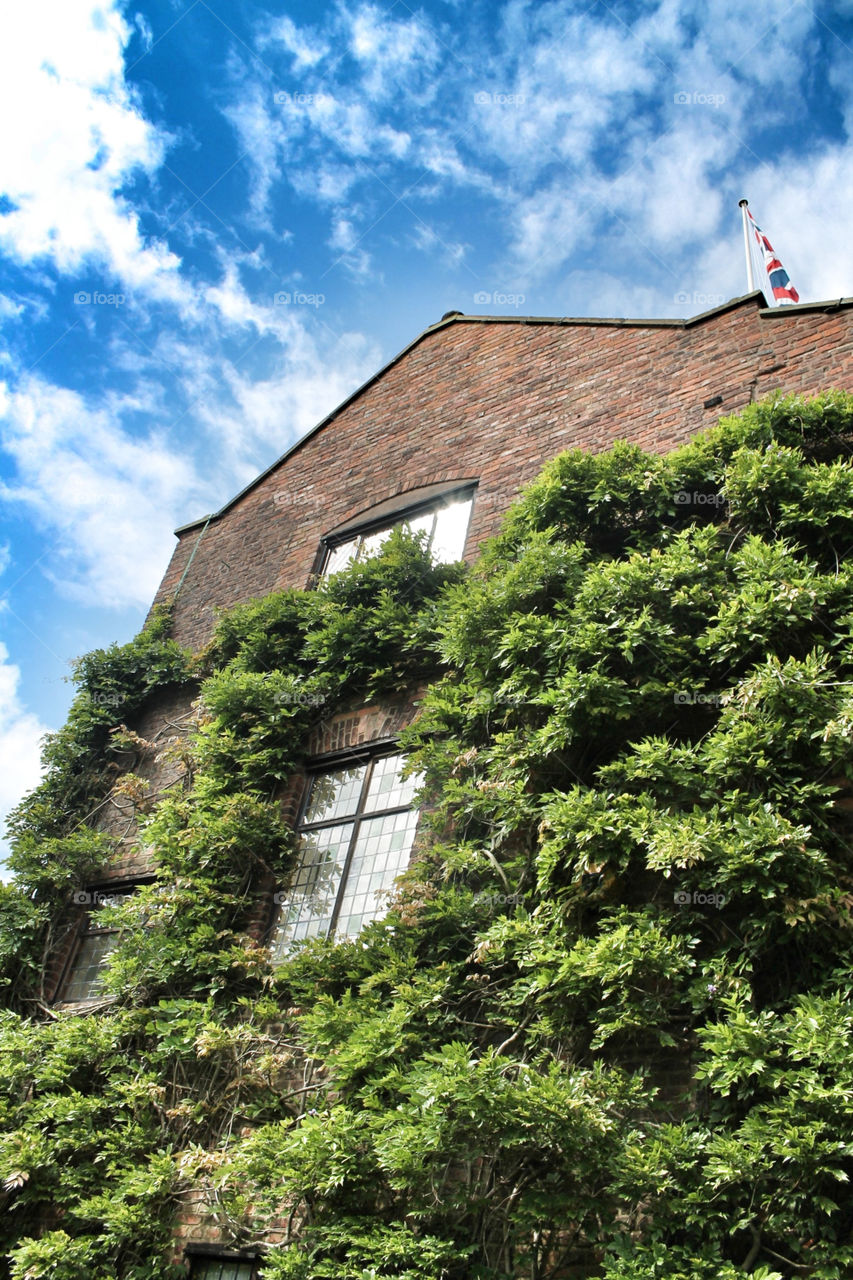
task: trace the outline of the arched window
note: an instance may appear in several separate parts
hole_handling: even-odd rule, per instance
[[[319,572],[323,576],[328,576],[376,553],[394,528],[404,528],[415,533],[423,533],[435,563],[450,563],[463,557],[474,497],[474,486],[471,481],[448,490],[446,486],[432,486],[403,495],[407,500],[405,506],[400,505],[400,498],[390,500],[369,511],[364,518],[349,522],[326,535]]]

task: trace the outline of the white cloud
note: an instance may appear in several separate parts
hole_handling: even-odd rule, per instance
[[[10,662],[7,647],[0,642],[0,859],[9,851],[3,836],[7,816],[10,811],[38,782],[41,776],[40,743],[48,728],[22,704],[18,692],[21,674],[18,666]]]
[[[282,176],[281,156],[287,145],[287,141],[282,108],[274,103],[274,96],[267,88],[255,83],[246,83],[238,99],[227,107],[225,114],[237,134],[241,149],[248,153],[246,158],[251,174],[250,202],[254,215],[262,219],[267,218],[272,189]]]
[[[153,173],[161,164],[167,141],[143,116],[124,79],[123,52],[131,30],[110,0],[34,0],[6,9],[0,49],[0,111],[6,123],[0,138],[0,189],[14,206],[0,217],[0,246],[22,265],[47,260],[61,272],[72,275],[95,265],[104,272],[104,284],[114,281],[152,297],[185,303],[188,295],[179,275],[179,260],[162,241],[144,240],[136,213],[120,191],[138,173]]]
[[[623,174],[612,181],[594,179],[591,189],[603,208],[615,209],[637,237],[667,259],[677,258],[687,242],[703,242],[719,225],[723,196],[716,173],[728,155],[728,140],[707,113],[700,111],[698,115],[685,114],[672,129],[647,148],[637,148],[637,158],[629,157]]]
[[[333,93],[308,94],[279,90],[275,94],[257,82],[240,79],[239,98],[226,108],[225,114],[237,134],[251,175],[250,200],[254,217],[265,221],[268,231],[274,188],[285,179],[299,195],[322,204],[337,205],[349,200],[352,187],[366,175],[376,176],[359,162],[368,161],[372,164],[404,158],[412,143],[408,134],[380,121],[371,106],[354,98],[336,97]]]
[[[24,308],[23,304],[15,302],[5,294],[0,294],[0,320],[6,320],[15,319],[22,315]]]
[[[461,186],[473,187],[486,194],[498,195],[504,188],[496,180],[495,175],[479,165],[475,165],[463,159],[458,146],[453,140],[446,138],[438,129],[423,129],[418,137],[417,163],[423,166],[434,179],[447,179]],[[424,188],[420,180],[416,190],[423,196]]]
[[[225,372],[232,405],[221,395],[215,404],[198,409],[210,438],[218,438],[230,454],[232,478],[237,472],[244,484],[343,401],[381,364],[381,351],[359,333],[344,333],[339,336],[326,335],[322,345],[302,320],[294,326],[273,371],[265,378],[245,374],[231,366]]]
[[[470,245],[450,239],[444,239],[441,234],[432,227],[424,223],[418,223],[415,227],[413,233],[413,242],[420,251],[431,254],[440,254],[445,260],[454,265],[458,265],[464,260]]]
[[[225,266],[223,278],[218,284],[209,286],[205,292],[205,298],[216,310],[220,319],[228,325],[240,328],[252,327],[259,334],[273,333],[284,338],[290,331],[294,322],[291,316],[276,303],[277,294],[270,292],[265,303],[258,303],[252,300],[239,278],[236,265],[229,261]]]
[[[327,43],[298,28],[290,18],[285,16],[273,23],[268,40],[280,42],[289,53],[293,55],[293,63],[294,69],[312,68],[322,61],[329,51]]]
[[[430,97],[436,89],[429,79],[429,73],[438,60],[438,45],[431,27],[416,15],[401,20],[391,16],[395,10],[366,4],[346,15],[350,28],[349,34],[350,50],[362,68],[364,89],[373,101],[387,97],[400,89],[410,96],[425,88]]]
[[[94,606],[148,605],[167,565],[173,545],[171,531],[184,515],[190,497],[201,503],[201,486],[188,461],[156,433],[133,439],[116,425],[122,412],[138,412],[141,404],[129,398],[108,397],[101,403],[92,403],[78,393],[32,377],[10,393],[3,390],[0,405],[3,445],[15,464],[17,475],[0,488],[4,501],[22,506],[53,544],[44,564],[61,593]]]
[[[358,236],[351,220],[343,217],[334,219],[332,233],[328,242],[331,248],[345,252],[352,250],[358,242]]]
[[[345,203],[350,211],[353,203],[350,193],[352,188],[363,176],[361,167],[351,162],[335,163],[321,159],[300,169],[295,164],[291,168],[289,177],[295,191],[302,196],[312,199],[322,206],[334,206]]]
[[[590,202],[569,183],[561,181],[531,196],[518,199],[514,205],[510,250],[512,257],[511,275],[515,278],[535,280],[546,277],[566,261],[591,232],[593,221]]]
[[[689,71],[690,63],[705,54],[707,60],[706,71],[715,66],[718,73],[737,68],[747,82],[743,87],[757,89],[765,110],[772,108],[772,100],[768,99],[765,92],[770,86],[783,87],[793,94],[804,67],[808,65],[811,43],[817,30],[813,6],[780,0],[754,0],[747,12],[741,0],[714,0],[709,7],[706,0],[681,0],[679,39],[671,51],[682,73]],[[638,32],[644,35],[647,29],[645,19],[636,24]]]
[[[850,191],[853,187],[853,145],[827,147],[819,156],[798,161],[788,160],[770,169],[763,167],[749,179],[747,192],[754,217],[768,236],[804,302],[853,296],[853,243],[850,236]]]
[[[372,259],[361,243],[364,233],[358,229],[350,218],[338,216],[333,219],[332,231],[327,243],[330,248],[340,255],[333,265],[343,267],[352,278],[361,281],[366,281],[373,271]]]
[[[484,141],[495,154],[511,159],[529,173],[552,164],[555,160],[584,160],[618,119],[620,134],[631,128],[635,95],[653,90],[656,72],[644,60],[639,42],[623,24],[606,25],[586,15],[571,15],[564,6],[549,6],[534,19],[533,38],[529,34],[521,46],[508,34],[503,59],[492,65],[491,84],[478,86],[483,92],[472,101],[471,116]]]
[[[590,298],[595,300],[594,315],[601,318],[650,318],[674,317],[680,314],[693,315],[702,310],[701,306],[689,304],[679,307],[674,300],[674,295],[662,297],[660,289],[617,277],[613,274],[603,270],[572,270],[564,281],[565,297],[564,314],[583,316],[590,314]]]
[[[399,160],[407,154],[411,143],[410,134],[379,120],[374,104],[351,94],[334,94],[329,92],[313,96],[313,100],[304,103],[294,102],[288,108],[290,114],[299,117],[304,135],[332,142],[346,157],[355,160],[370,157],[389,156]]]

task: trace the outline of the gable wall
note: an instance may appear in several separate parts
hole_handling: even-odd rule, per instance
[[[195,547],[196,551],[177,600],[175,634],[180,642],[198,647],[209,638],[217,611],[287,586],[306,586],[323,534],[395,494],[429,484],[478,477],[480,482],[468,542],[468,558],[494,532],[521,485],[533,478],[549,458],[570,447],[602,451],[618,439],[628,439],[653,452],[668,451],[727,414],[776,389],[812,394],[832,386],[853,389],[853,308],[762,314],[758,298],[752,297],[687,327],[649,323],[450,320],[427,333],[204,531],[201,524],[182,533],[156,600],[171,599]],[[707,410],[702,403],[718,395],[723,402]]]

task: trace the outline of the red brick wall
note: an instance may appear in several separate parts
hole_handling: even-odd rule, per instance
[[[573,446],[600,452],[618,439],[629,439],[652,451],[667,451],[727,414],[776,389],[812,394],[830,387],[853,389],[853,304],[764,311],[756,294],[695,321],[621,321],[452,318],[430,329],[228,509],[211,521],[199,542],[202,523],[183,532],[156,599],[170,600],[195,548],[196,552],[176,603],[176,637],[197,647],[208,638],[216,611],[286,586],[305,586],[323,533],[393,495],[433,483],[480,477],[467,555],[496,530],[515,493],[554,455]],[[723,402],[706,410],[702,402],[719,396]]]

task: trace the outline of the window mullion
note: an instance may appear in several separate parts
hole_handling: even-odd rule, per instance
[[[358,841],[361,823],[364,814],[370,783],[373,773],[375,761],[371,761],[366,769],[356,811],[349,820],[353,822],[353,833],[349,843],[334,905],[327,937],[334,935],[356,846]]]
[[[409,804],[400,804],[381,809],[371,810],[369,815],[363,813],[361,809],[357,810],[340,818],[328,820],[322,823],[310,824],[300,824],[297,829],[300,836],[317,834],[335,827],[349,824],[356,821],[356,814],[372,817],[384,817],[400,812],[406,812],[413,807]]]
[[[438,509],[432,514],[432,521],[427,543],[427,549],[429,553],[431,553],[436,533],[438,518]]]

